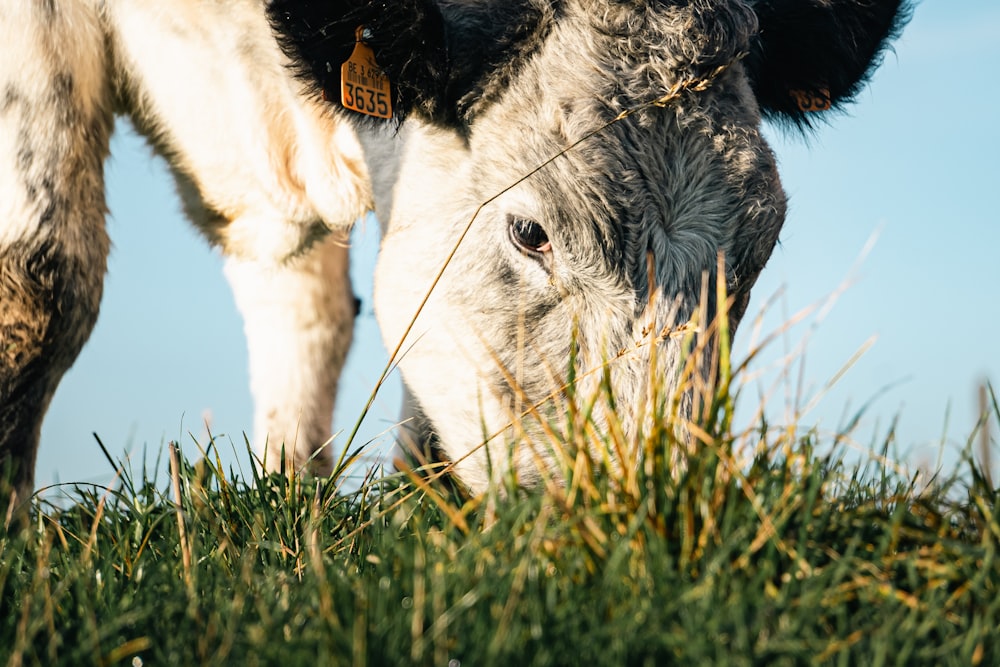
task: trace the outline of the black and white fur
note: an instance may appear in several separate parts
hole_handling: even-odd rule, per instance
[[[338,376],[351,340],[355,304],[349,281],[345,233],[355,219],[373,207],[367,171],[354,130],[317,100],[302,93],[271,33],[262,0],[19,0],[0,4],[0,466],[23,496],[30,491],[42,417],[61,377],[85,343],[97,317],[108,251],[103,168],[115,115],[127,116],[171,166],[189,218],[226,255],[226,272],[245,320],[255,407],[254,432],[268,443],[267,466],[278,470],[284,444],[290,465],[300,469],[328,439]],[[330,456],[320,453],[314,462],[316,472],[329,472]]]
[[[255,407],[254,432],[271,470],[285,466],[330,472],[330,421],[340,368],[350,344],[354,309],[343,235],[356,218],[377,206],[388,231],[376,283],[377,311],[388,342],[394,346],[456,233],[479,203],[623,109],[661,94],[680,79],[724,69],[709,90],[628,119],[487,207],[413,332],[414,347],[403,360],[404,379],[449,457],[461,459],[510,418],[513,376],[530,399],[552,389],[551,367],[565,364],[572,321],[579,323],[585,362],[634,339],[641,328],[691,314],[694,286],[722,250],[737,303],[735,321],[776,240],[784,215],[784,198],[770,152],[757,132],[762,114],[808,124],[792,100],[792,91],[829,96],[835,108],[855,95],[908,13],[903,0],[456,0],[346,1],[280,0],[19,0],[0,4],[0,473],[22,500],[30,492],[42,418],[59,381],[84,345],[97,318],[108,251],[103,167],[116,114],[128,118],[170,164],[190,220],[226,257],[226,272],[245,320]],[[371,44],[393,83],[397,122],[381,127],[336,107],[339,68],[360,24],[369,28]],[[484,489],[502,452],[493,443],[459,465],[459,475],[474,491]],[[541,225],[552,245],[533,257],[511,245],[511,219]],[[636,407],[639,358],[620,369],[621,406]],[[682,309],[644,313],[652,289]],[[510,460],[531,478],[535,458],[517,453]],[[655,285],[647,285],[646,251],[656,257]]]

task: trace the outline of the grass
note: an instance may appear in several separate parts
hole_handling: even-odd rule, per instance
[[[690,429],[697,447],[688,447],[669,426],[677,404],[661,400],[649,431],[628,441],[617,427],[594,428],[594,401],[568,404],[565,423],[549,425],[560,473],[534,490],[521,489],[513,478],[481,498],[466,498],[430,469],[367,482],[358,492],[344,493],[339,480],[263,474],[254,466],[245,480],[210,455],[194,464],[172,456],[170,483],[124,473],[115,488],[75,486],[73,502],[58,506],[36,503],[26,521],[8,520],[0,532],[0,665],[312,665],[801,665],[1000,665],[1000,517],[1000,495],[968,446],[961,469],[918,482],[876,456],[860,464],[847,464],[841,435],[831,445],[815,433],[761,423],[740,432],[732,426],[734,399],[726,355],[713,360],[722,389],[704,394],[702,416]],[[987,393],[988,421],[1000,425],[997,398]],[[976,436],[991,444],[986,420]]]

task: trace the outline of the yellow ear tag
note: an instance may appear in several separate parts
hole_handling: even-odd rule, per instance
[[[810,93],[802,90],[790,90],[790,94],[796,102],[801,112],[819,112],[829,110],[832,106],[829,91],[825,89],[820,89],[814,93]]]
[[[363,42],[364,32],[363,26],[359,26],[356,31],[356,43],[350,58],[341,65],[341,102],[344,107],[366,115],[387,119],[392,117],[390,82],[376,62],[373,51],[368,45]]]

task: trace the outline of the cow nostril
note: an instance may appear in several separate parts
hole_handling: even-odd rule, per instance
[[[536,221],[508,214],[508,228],[511,241],[523,252],[536,255],[550,252],[552,247],[547,235],[543,228]]]

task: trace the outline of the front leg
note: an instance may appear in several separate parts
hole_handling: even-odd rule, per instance
[[[244,320],[249,354],[250,383],[254,401],[254,441],[268,471],[300,471],[304,469],[320,476],[332,473],[331,421],[339,377],[352,339],[356,302],[351,289],[347,243],[345,236],[331,235],[302,255],[277,264],[230,257],[226,260],[225,272]]]
[[[110,243],[105,228],[104,159],[108,152],[112,123],[110,83],[107,76],[106,46],[97,10],[84,3],[2,2],[0,10],[0,321],[0,528],[14,509],[24,510],[32,493],[42,420],[59,382],[88,339],[97,319]]]

